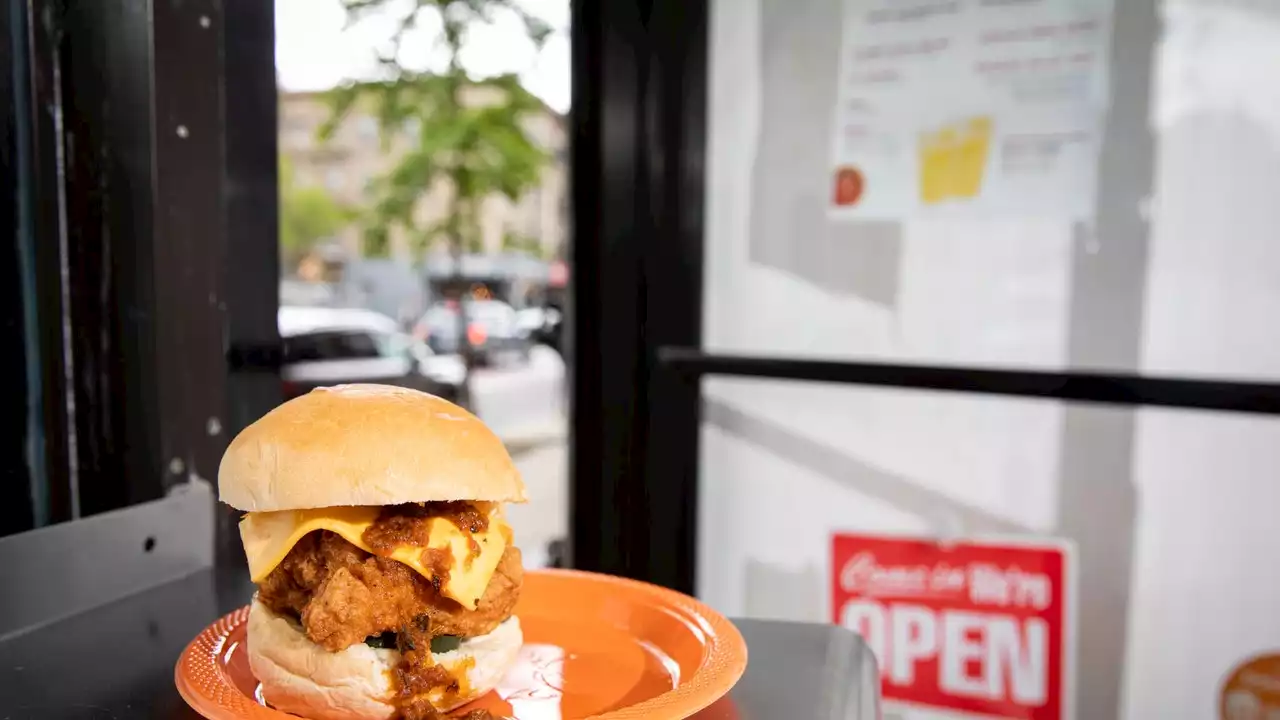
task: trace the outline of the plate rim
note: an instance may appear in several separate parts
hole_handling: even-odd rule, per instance
[[[706,650],[695,672],[675,688],[635,704],[592,716],[588,720],[637,720],[641,718],[685,718],[706,708],[729,693],[743,676],[748,663],[748,648],[740,631],[728,618],[692,596],[651,583],[613,575],[573,569],[548,568],[526,570],[526,574],[629,589],[640,594],[655,605],[678,608],[687,616],[697,622]],[[243,717],[236,714],[236,709],[214,704],[205,691],[191,687],[183,668],[212,662],[221,682],[232,683],[216,659],[220,655],[221,645],[233,630],[247,622],[250,605],[244,605],[222,616],[207,626],[186,646],[174,665],[175,685],[182,699],[200,715],[213,720]],[[246,702],[253,703],[250,717],[281,719],[295,717],[259,703],[237,689],[235,693]]]

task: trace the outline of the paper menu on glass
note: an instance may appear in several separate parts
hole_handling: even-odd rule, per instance
[[[1106,111],[1112,0],[846,0],[829,173],[831,215],[838,219],[898,220],[919,216],[1088,218],[1094,213],[1097,157]]]

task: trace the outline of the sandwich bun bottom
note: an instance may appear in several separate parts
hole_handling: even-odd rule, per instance
[[[248,658],[252,672],[261,684],[262,698],[276,709],[314,720],[385,720],[397,715],[393,700],[392,676],[401,655],[396,650],[373,648],[361,643],[337,652],[329,652],[311,642],[295,621],[276,614],[254,598],[248,620]],[[513,616],[489,634],[468,639],[456,650],[432,655],[437,663],[450,670],[465,666],[467,679],[462,694],[443,700],[443,689],[428,697],[439,710],[447,712],[480,697],[496,687],[515,660],[523,641],[519,620]]]

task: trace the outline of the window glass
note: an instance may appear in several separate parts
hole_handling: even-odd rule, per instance
[[[381,354],[378,344],[370,333],[362,332],[335,333],[332,340],[334,347],[334,356],[343,359],[378,358]]]
[[[275,0],[277,82],[283,163],[298,171],[280,176],[281,298],[285,305],[329,306],[334,313],[298,313],[298,323],[285,328],[307,333],[287,340],[288,361],[332,362],[312,375],[328,379],[366,373],[437,394],[465,406],[511,447],[534,502],[509,514],[526,568],[551,563],[551,544],[568,532],[567,362],[562,354],[561,323],[546,323],[517,347],[518,327],[513,308],[526,306],[531,295],[563,306],[564,273],[553,289],[549,257],[564,257],[569,237],[569,1],[561,0],[518,5],[553,29],[543,42],[531,45],[525,22],[512,22],[514,3],[450,3],[466,22],[468,32],[499,38],[498,47],[530,49],[500,60],[540,102],[528,103],[525,93],[498,93],[477,78],[491,74],[493,59],[451,44],[438,22],[423,21],[406,38],[439,54],[461,91],[443,95],[434,91],[441,76],[400,65],[401,56],[369,68],[329,73],[340,60],[370,56],[388,39],[369,36],[368,23],[389,29],[411,26],[421,3]],[[458,203],[452,172],[460,166],[488,168],[464,192],[466,202]],[[344,113],[337,113],[325,90],[349,87],[359,97]],[[296,117],[313,130],[331,121],[337,125],[335,137],[291,133]],[[315,23],[321,5],[353,22]],[[456,131],[474,139],[461,150],[440,138]],[[356,367],[359,358],[383,358],[379,367]],[[441,230],[458,227],[459,248]],[[477,352],[463,357],[469,341]]]
[[[403,355],[408,352],[411,342],[409,337],[400,333],[375,333],[372,337],[377,346],[380,357],[398,357]]]

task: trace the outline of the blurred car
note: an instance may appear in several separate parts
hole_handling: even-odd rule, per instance
[[[468,300],[463,306],[454,300],[432,305],[415,326],[412,337],[423,342],[437,354],[454,354],[460,352],[460,328],[464,309],[467,323],[466,335],[476,366],[499,366],[528,361],[532,344],[529,332],[523,329],[518,321],[518,316],[512,305],[496,300]]]
[[[280,300],[281,306],[294,306],[317,307],[332,306],[337,298],[334,288],[330,283],[301,281],[297,279],[287,278],[281,280],[279,286]]]
[[[535,342],[543,344],[561,352],[561,330],[563,322],[562,314],[557,308],[549,307],[529,307],[517,311],[517,321],[521,329]]]
[[[465,366],[459,356],[435,353],[424,343],[399,330],[394,320],[376,312],[360,309],[284,306],[279,309],[278,323],[283,345],[281,376],[286,400],[303,394],[316,387],[348,383],[379,383],[413,388],[453,400],[459,398],[459,389],[465,377]]]

